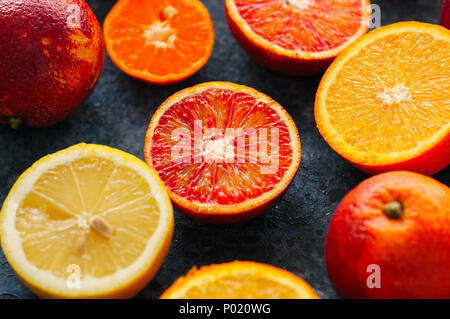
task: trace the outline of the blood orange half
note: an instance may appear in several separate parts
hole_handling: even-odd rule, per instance
[[[368,28],[371,12],[369,0],[225,0],[225,4],[228,21],[231,31],[239,43],[253,59],[272,70],[288,74],[301,75],[318,73],[324,71],[338,54],[366,32]]]
[[[180,91],[169,98],[161,105],[152,118],[147,132],[144,151],[147,164],[155,169],[166,186],[172,201],[189,216],[203,221],[222,223],[240,221],[253,217],[262,212],[276,200],[288,186],[296,174],[300,163],[301,149],[298,131],[291,117],[280,105],[267,96],[249,87],[223,82],[212,82],[202,84]]]

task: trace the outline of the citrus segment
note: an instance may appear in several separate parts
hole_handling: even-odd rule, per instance
[[[105,19],[104,31],[107,50],[113,61],[121,70],[130,75],[153,84],[169,84],[181,81],[198,71],[207,61],[211,55],[214,39],[214,32],[211,19],[207,10],[202,3],[197,0],[166,0],[162,1],[156,0],[124,0],[118,2]]]
[[[317,94],[315,111],[317,124],[322,135],[332,148],[351,162],[371,173],[394,169],[407,169],[429,174],[437,172],[448,165],[450,157],[449,135],[450,131],[450,38],[450,32],[442,27],[413,22],[407,22],[390,25],[371,32],[343,53],[333,64],[323,78]]]
[[[145,150],[146,162],[156,170],[168,189],[171,196],[175,203],[191,212],[195,216],[218,221],[236,218],[257,208],[261,208],[282,193],[294,176],[300,161],[300,143],[297,130],[294,123],[284,109],[268,97],[250,88],[229,83],[214,82],[202,84],[182,91],[169,98],[158,110],[153,117],[147,133]],[[174,157],[183,142],[186,149],[180,156]]]
[[[9,261],[14,269],[30,288],[40,296],[69,297],[129,297],[138,292],[133,285],[143,288],[155,273],[167,251],[171,238],[173,218],[170,202],[158,177],[142,162],[130,155],[104,146],[80,144],[42,159],[25,172],[12,189],[2,209],[2,246]],[[79,285],[71,286],[68,281],[73,270],[79,277]]]
[[[317,299],[318,297],[310,286],[300,278],[282,269],[260,263],[236,261],[235,262],[206,266],[199,269],[194,268],[185,276],[180,278],[171,285],[164,293],[160,299]]]
[[[321,71],[326,67],[337,54],[367,31],[370,13],[370,3],[366,0],[261,0],[226,0],[226,9],[229,23],[231,30],[239,42],[248,53],[260,63],[274,70],[292,74],[313,73]]]

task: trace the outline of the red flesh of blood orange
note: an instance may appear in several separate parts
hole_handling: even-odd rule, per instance
[[[153,117],[147,133],[145,151],[147,163],[155,169],[167,187],[173,201],[189,215],[195,218],[212,222],[229,222],[247,219],[260,213],[284,191],[294,177],[300,162],[300,142],[295,124],[285,110],[273,100],[254,89],[229,83],[215,82],[200,85],[182,91],[169,98],[158,110]],[[189,151],[174,159],[173,150],[180,146],[183,140]],[[268,148],[262,150],[264,142]],[[265,137],[260,132],[266,132]]]

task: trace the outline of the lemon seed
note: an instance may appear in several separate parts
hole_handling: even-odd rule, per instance
[[[96,232],[98,234],[108,239],[112,237],[113,233],[113,229],[112,227],[103,217],[99,216],[94,216],[89,219],[89,223],[92,230]]]

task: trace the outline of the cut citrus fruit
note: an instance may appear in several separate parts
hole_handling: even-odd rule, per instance
[[[301,154],[298,131],[292,119],[280,105],[267,96],[249,87],[223,82],[213,82],[202,84],[180,91],[169,98],[161,105],[152,118],[147,133],[144,152],[147,163],[155,169],[166,186],[173,202],[189,215],[200,220],[215,222],[232,222],[250,218],[260,213],[278,198],[288,186],[294,177],[299,166]]]
[[[73,298],[120,298],[133,296],[147,284],[157,271],[166,255],[171,242],[173,226],[173,213],[170,200],[158,176],[143,162],[129,154],[106,146],[79,144],[41,159],[25,172],[14,185],[3,205],[0,221],[1,244],[9,263],[26,285],[40,297]]]
[[[117,2],[106,18],[104,24],[104,31],[106,47],[111,59],[121,70],[129,75],[156,85],[166,85],[182,81],[195,73],[206,64],[211,54],[214,42],[214,30],[210,16],[205,6],[199,0],[122,0]]]
[[[341,54],[325,73],[318,90],[315,105],[315,115],[318,128],[323,137],[336,152],[359,168],[369,173],[378,173],[390,170],[410,170],[430,175],[444,169],[450,162],[450,31],[440,26],[414,22],[401,22],[377,29],[369,33]]]
[[[369,0],[225,0],[226,11],[230,29],[237,40],[250,56],[263,65],[275,71],[290,74],[312,74],[324,71],[338,54],[366,32],[368,28],[371,12]]]
[[[234,261],[236,262],[205,266],[199,269],[194,267],[187,275],[176,280],[162,295],[160,299],[319,299],[314,291],[305,281],[289,272],[279,268],[264,264],[254,262],[242,261]]]

